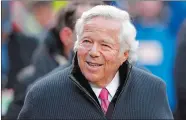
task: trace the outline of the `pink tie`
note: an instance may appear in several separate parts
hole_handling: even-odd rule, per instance
[[[101,100],[101,106],[103,110],[104,113],[106,113],[110,102],[109,103],[108,96],[108,90],[105,88],[103,88],[100,93],[99,97]]]

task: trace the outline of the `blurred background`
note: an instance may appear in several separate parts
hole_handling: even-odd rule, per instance
[[[141,43],[138,52],[139,58],[136,64],[137,66],[141,66],[164,80],[167,86],[168,100],[172,111],[175,117],[176,118],[184,120],[186,119],[186,46],[186,1],[140,1],[114,0],[112,1],[103,1],[103,3],[115,6],[129,12],[131,16],[131,19],[137,30],[137,34],[136,38]],[[43,1],[18,0],[14,1],[1,1],[1,26],[2,24],[1,33],[1,62],[2,104],[1,102],[2,107],[1,116],[4,117],[15,113],[10,110],[13,109],[16,111],[16,105],[23,104],[19,100],[21,95],[19,91],[26,91],[28,88],[28,84],[32,83],[31,77],[34,73],[36,67],[34,67],[37,56],[42,53],[39,53],[41,46],[45,44],[46,38],[52,37],[49,33],[59,22],[57,18],[58,12],[69,4],[69,1]],[[64,53],[59,56],[55,56],[56,63],[50,69],[46,68],[47,65],[50,66],[49,62],[43,69],[38,68],[43,74],[38,76],[41,77],[60,65],[65,60],[60,56],[66,56]],[[81,4],[76,11],[83,11],[88,8]],[[22,84],[27,80],[28,82],[26,87]],[[49,45],[53,45],[53,41],[49,40]],[[66,46],[65,51],[73,47]],[[66,61],[69,62],[71,59],[67,57]],[[65,18],[60,18],[66,20],[66,16],[62,16]],[[45,57],[40,57],[41,61]],[[89,4],[90,7],[93,4]],[[40,62],[39,65],[44,62]],[[32,78],[34,80],[38,78]]]

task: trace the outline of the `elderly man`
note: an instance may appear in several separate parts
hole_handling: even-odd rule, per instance
[[[131,23],[128,13],[126,12],[111,6],[99,5],[85,12],[77,22],[75,28],[77,36],[77,40],[74,47],[76,54],[72,65],[64,70],[48,75],[41,80],[35,83],[28,93],[23,107],[19,115],[18,119],[94,119],[173,119],[167,99],[165,87],[165,83],[160,79],[153,75],[135,67],[131,64],[136,58],[135,52],[138,46],[138,42],[134,40],[136,33],[135,29]]]

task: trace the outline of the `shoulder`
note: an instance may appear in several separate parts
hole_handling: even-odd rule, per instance
[[[148,72],[136,67],[133,67],[131,71],[130,78],[130,85],[129,83],[130,88],[134,93],[139,95],[140,97],[144,98],[147,103],[147,101],[149,102],[158,103],[162,101],[160,100],[164,100],[167,99],[166,89],[166,85],[164,81],[160,78],[156,76],[149,72]],[[155,98],[157,97],[162,97],[159,99]]]
[[[50,73],[39,79],[31,85],[29,87],[26,96],[25,101],[27,101],[27,104],[32,104],[34,107],[35,105],[38,107],[40,106],[36,104],[49,103],[55,101],[62,100],[64,96],[70,94],[71,90],[74,86],[70,80],[69,79],[70,72],[71,67],[69,67],[59,71],[51,73]],[[51,99],[53,98],[60,98],[58,99]]]
[[[62,101],[66,100],[64,96],[67,96],[72,94],[72,90],[74,92],[75,85],[69,80],[70,78],[68,77],[70,73],[71,69],[71,67],[69,67],[62,70],[60,70],[54,73],[53,73],[46,75],[40,79],[39,79],[31,86],[30,86],[29,90],[28,90],[24,101],[25,101],[22,112],[23,115],[25,115],[24,112],[28,113],[28,116],[32,116],[32,117],[36,115],[39,110],[39,112],[47,110],[45,105],[48,105],[52,103],[58,104],[59,103]],[[36,114],[34,115],[29,115],[31,114]],[[28,112],[28,110],[30,111],[32,112]]]
[[[150,110],[149,118],[166,119],[173,119],[172,114],[169,106],[168,101],[166,90],[166,86],[164,81],[158,77],[154,75],[149,72],[143,70],[136,67],[133,67],[131,71],[131,80],[130,78],[131,84],[127,86],[130,86],[130,88],[128,87],[131,91],[130,92],[130,96],[134,95],[133,96],[135,100],[136,100],[138,104],[143,106],[143,110],[146,111],[145,114],[149,112]],[[147,103],[147,105],[144,105],[144,103]]]
[[[69,77],[71,69],[71,66],[63,69],[59,69],[59,71],[52,72],[39,79],[34,83],[33,83],[28,92],[29,94],[29,92],[33,94],[35,96],[39,96],[48,95],[51,93],[54,94],[58,94],[60,90],[61,91],[66,91],[63,89],[68,89],[68,85],[72,83],[70,82]],[[46,97],[48,96],[44,96]]]
[[[55,71],[51,71],[50,73],[46,75],[36,82],[33,86],[38,87],[36,86],[40,87],[43,86],[47,84],[53,84],[62,83],[66,82],[66,79],[69,79],[70,71],[71,73],[72,66],[70,66],[66,68],[61,69],[63,68],[60,67],[56,70]]]
[[[153,87],[157,86],[156,87],[158,86],[165,87],[165,83],[162,79],[157,76],[154,75],[150,72],[144,70],[137,67],[133,66],[131,71],[131,75],[130,76],[133,84],[142,85],[144,89],[145,88]]]

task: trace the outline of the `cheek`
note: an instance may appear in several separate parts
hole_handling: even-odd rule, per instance
[[[78,56],[83,57],[84,55],[84,58],[87,53],[88,53],[86,48],[85,48],[81,46],[80,45],[78,49],[77,52],[78,50],[77,54]]]
[[[80,47],[79,47],[77,51],[77,53],[79,64],[80,67],[84,67],[85,61],[84,63],[87,53],[88,52],[84,49]]]
[[[104,55],[105,62],[112,62],[116,60],[117,60],[118,56],[117,58],[117,53],[115,52],[102,52],[103,57]]]
[[[117,54],[113,52],[114,53],[104,54],[105,64],[106,62],[105,67],[107,70],[112,70],[120,66],[120,59]]]

